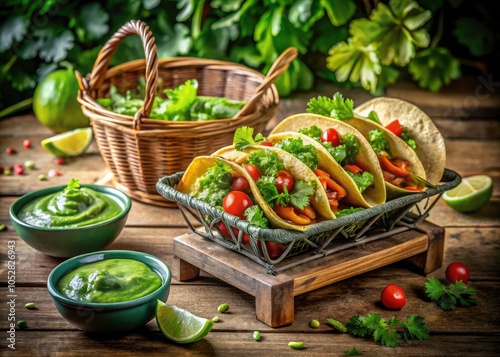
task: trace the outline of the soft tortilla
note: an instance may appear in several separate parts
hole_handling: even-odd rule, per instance
[[[289,117],[285,119],[275,127],[267,139],[272,142],[280,141],[287,137],[296,137],[300,138],[305,142],[314,146],[317,150],[320,161],[319,168],[329,173],[348,192],[348,196],[343,200],[353,206],[367,208],[382,204],[386,201],[386,191],[382,171],[379,164],[376,155],[371,148],[367,140],[355,129],[351,126],[339,121],[319,115],[307,113],[301,113]],[[298,133],[298,130],[312,126],[314,125],[323,130],[330,128],[334,128],[340,135],[351,133],[357,138],[360,145],[360,150],[356,160],[374,175],[374,183],[361,194],[353,180],[320,143],[313,139],[305,135]]]
[[[409,129],[411,136],[415,139],[417,148],[416,153],[422,163],[426,173],[427,179],[430,183],[435,184],[439,183],[443,175],[446,163],[446,149],[443,137],[428,115],[412,103],[400,99],[387,97],[380,97],[368,101],[355,108],[354,112],[359,115],[365,117],[372,111],[376,112],[382,124],[386,125],[397,119],[401,124]]]

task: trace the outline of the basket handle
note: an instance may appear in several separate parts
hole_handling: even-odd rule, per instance
[[[77,74],[80,84],[81,90],[92,91],[101,86],[105,78],[106,72],[108,69],[110,61],[118,47],[124,39],[131,35],[136,34],[140,36],[144,47],[146,65],[145,72],[146,84],[144,105],[137,112],[134,117],[133,128],[140,131],[141,117],[149,117],[155,97],[157,84],[158,72],[158,59],[155,41],[154,37],[147,24],[139,20],[131,20],[123,25],[105,44],[98,55],[89,78],[83,78]]]
[[[250,114],[252,109],[266,92],[271,85],[275,82],[280,75],[288,69],[289,65],[298,55],[298,50],[294,47],[289,47],[277,58],[269,70],[265,77],[263,82],[256,89],[254,94],[234,117],[234,118],[238,118]]]

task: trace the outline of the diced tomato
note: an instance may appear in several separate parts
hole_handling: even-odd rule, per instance
[[[266,146],[271,147],[273,146],[272,142],[268,141],[263,141],[259,143],[261,146]]]
[[[403,127],[400,125],[399,120],[396,119],[384,127],[396,135],[399,136],[401,135],[403,131]]]
[[[412,191],[422,191],[422,188],[417,186],[406,186],[402,188],[404,188],[404,189]]]

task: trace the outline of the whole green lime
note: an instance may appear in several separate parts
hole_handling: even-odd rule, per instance
[[[45,77],[38,85],[35,90],[33,98],[33,110],[38,121],[48,128],[58,133],[60,133],[75,129],[89,126],[89,119],[83,114],[77,98],[79,87],[77,80],[73,72],[69,70],[56,70]]]

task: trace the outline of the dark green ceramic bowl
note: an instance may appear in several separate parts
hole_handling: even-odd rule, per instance
[[[111,250],[91,253],[78,256],[69,259],[56,266],[49,275],[47,282],[48,291],[53,299],[55,307],[67,321],[80,329],[89,332],[119,332],[130,331],[146,324],[154,318],[157,299],[166,302],[169,295],[171,282],[171,272],[166,264],[156,257],[142,252],[121,250]],[[60,293],[57,288],[57,284],[62,277],[73,270],[83,265],[107,259],[131,259],[139,261],[151,267],[162,279],[162,285],[155,291],[150,294],[134,300],[116,303],[90,303],[71,300]]]
[[[100,185],[86,184],[81,184],[81,187],[88,187],[100,193],[105,194],[111,197],[121,206],[122,210],[118,215],[106,221],[82,227],[70,228],[59,228],[39,227],[28,224],[22,221],[18,218],[18,214],[25,205],[37,198],[61,191],[68,186],[64,185],[51,187],[39,190],[26,194],[15,201],[11,206],[9,212],[12,223],[17,234],[29,245],[33,248],[47,255],[66,258],[103,249],[117,238],[125,225],[131,206],[131,200],[129,196],[122,192],[112,187]]]

